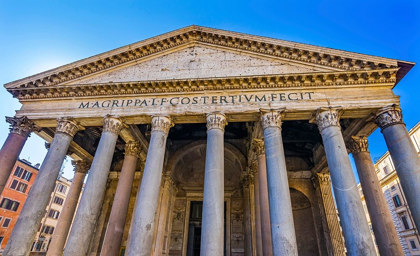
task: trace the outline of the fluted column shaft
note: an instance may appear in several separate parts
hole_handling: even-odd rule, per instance
[[[318,111],[316,119],[324,144],[325,151],[334,191],[342,227],[348,255],[376,255],[375,249],[370,231],[359,195],[355,178],[353,174],[344,140],[341,131],[339,120],[339,115],[337,111],[332,109],[322,109]]]
[[[257,161],[255,161],[252,166],[254,179],[254,197],[255,205],[254,203],[255,217],[255,226],[256,238],[255,236],[256,242],[256,252],[258,256],[262,256],[263,254],[262,229],[261,231],[261,217],[260,196],[260,192],[258,174],[258,165]]]
[[[25,117],[16,118],[6,117],[6,121],[10,124],[10,132],[5,142],[0,151],[0,194],[1,194],[5,186],[15,164],[20,154],[27,139],[32,131],[36,128],[34,123]]]
[[[89,246],[94,230],[97,219],[101,208],[111,164],[118,136],[124,125],[121,119],[111,116],[105,116],[104,121],[103,130],[101,136],[89,173],[84,191],[78,207],[74,221],[63,255],[68,256],[81,256],[87,254]]]
[[[224,245],[224,128],[227,123],[224,115],[215,113],[207,114],[207,140],[206,155],[205,170],[202,219],[202,229],[200,255],[205,256],[224,255]]]
[[[257,155],[258,167],[258,172],[260,204],[261,224],[262,241],[263,253],[264,256],[272,256],[272,240],[271,233],[270,212],[268,192],[267,177],[266,160],[264,146],[264,141],[260,139],[254,139],[254,151]]]
[[[381,131],[384,137],[402,187],[412,214],[416,226],[420,228],[420,201],[418,197],[420,194],[420,161],[419,156],[412,142],[403,122],[401,109],[397,106],[391,106],[378,111],[376,118],[376,122],[381,129]]]
[[[273,244],[273,255],[277,256],[284,255],[298,255],[296,238],[293,217],[292,207],[285,160],[281,130],[281,113],[278,111],[263,111],[261,117],[261,121],[264,133],[264,140],[266,157],[267,171],[267,177],[270,211],[271,229]]]
[[[63,118],[58,120],[56,133],[46,156],[33,184],[14,228],[5,249],[3,255],[12,256],[18,256],[29,255],[30,250],[36,234],[39,228],[41,220],[45,214],[45,210],[47,206],[56,183],[57,178],[66,155],[71,141],[76,133],[81,128],[75,120]]]
[[[150,256],[152,248],[155,225],[155,216],[157,209],[161,182],[163,163],[165,154],[167,137],[170,128],[174,125],[169,117],[157,116],[152,118],[152,129],[150,142],[146,160],[145,167],[141,184],[137,197],[137,202],[135,212],[134,222],[131,227],[131,233],[127,255],[130,256]]]
[[[402,255],[404,254],[389,210],[371,159],[368,149],[368,142],[366,137],[353,137],[350,143],[349,147],[355,161],[356,166],[366,203],[369,213],[378,248],[381,255],[385,256]]]
[[[138,142],[128,142],[125,147],[125,156],[114,199],[109,219],[100,256],[111,256],[118,255],[119,253],[122,241],[125,223],[129,206],[130,197],[138,158],[140,151]]]
[[[73,161],[73,165],[75,166],[75,172],[73,180],[65,201],[61,212],[47,252],[47,256],[61,256],[65,245],[74,215],[83,185],[84,179],[89,168],[91,164],[84,161]]]

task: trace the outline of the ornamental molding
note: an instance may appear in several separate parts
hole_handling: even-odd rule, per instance
[[[254,160],[252,160],[249,168],[249,172],[254,175],[256,175],[257,172],[258,174],[258,162],[255,158]]]
[[[75,160],[71,161],[71,162],[74,167],[74,170],[77,174],[77,172],[85,174],[87,174],[90,168],[91,164],[91,162],[81,160],[73,161]]]
[[[126,126],[122,120],[121,118],[114,116],[110,115],[106,115],[103,120],[103,128],[102,132],[111,132],[118,135],[124,127],[125,129],[126,127]]]
[[[64,133],[72,137],[80,130],[84,130],[84,127],[80,125],[80,123],[76,120],[74,118],[64,117],[65,118],[61,118],[57,119],[57,123],[56,132]]]
[[[151,131],[153,132],[157,131],[161,131],[165,133],[167,135],[169,132],[170,128],[174,126],[174,124],[171,118],[166,116],[154,116],[153,118],[152,116],[152,121],[151,125],[152,127]]]
[[[350,152],[350,153],[354,154],[362,152],[369,152],[368,147],[368,141],[366,137],[362,136],[352,136],[348,143],[348,149]]]
[[[54,69],[6,84],[6,89],[15,88],[26,88],[58,85],[62,83],[69,82],[82,77],[104,71],[120,65],[138,61],[163,52],[179,47],[200,44],[211,45],[243,52],[247,52],[306,64],[311,66],[316,65],[327,67],[333,70],[374,70],[390,68],[395,68],[406,65],[413,65],[413,63],[344,51],[275,39],[197,26],[191,26],[184,28],[113,50]]]
[[[21,116],[23,117],[6,117],[6,122],[10,124],[10,129],[9,127],[10,133],[18,134],[21,135],[25,137],[29,137],[31,132],[34,131],[38,131],[40,127],[37,127],[33,121],[29,120],[26,116]]]
[[[134,156],[138,158],[140,153],[140,147],[139,142],[135,141],[131,141],[125,144],[125,153],[123,153],[127,156]]]
[[[265,140],[261,139],[254,138],[253,140],[252,149],[255,153],[258,156],[263,155],[265,154],[264,141]]]
[[[263,131],[267,128],[272,127],[276,127],[281,129],[281,124],[282,124],[281,120],[283,117],[285,109],[273,110],[266,110],[262,109],[260,110],[261,114],[261,123],[263,130]]]
[[[341,128],[339,120],[340,120],[340,113],[338,109],[328,108],[321,108],[317,110],[316,117],[316,122],[321,133],[325,128],[327,128],[331,126],[336,126],[340,128]]]
[[[405,125],[402,119],[403,118],[401,109],[400,107],[396,105],[391,105],[393,106],[388,106],[379,110],[376,114],[375,122],[381,129],[382,130],[390,126],[397,124],[401,124]]]
[[[316,179],[317,179],[320,185],[328,185],[328,187],[331,183],[330,175],[328,174],[317,173],[316,175]]]
[[[224,115],[220,113],[209,113],[206,118],[207,122],[207,131],[211,130],[212,129],[219,129],[223,131],[223,133],[228,122],[227,121],[225,115]]]
[[[230,77],[214,78],[181,79],[163,80],[101,83],[81,84],[53,86],[13,88],[7,89],[15,97],[22,100],[29,99],[64,98],[85,97],[113,95],[143,95],[161,93],[200,92],[214,90],[265,89],[308,87],[332,87],[355,86],[366,85],[371,86],[375,85],[382,86],[385,84],[394,85],[397,80],[397,73],[399,69],[388,69],[365,71],[358,71],[302,73],[271,75],[237,76]]]

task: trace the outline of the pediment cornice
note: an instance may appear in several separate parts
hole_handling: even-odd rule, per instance
[[[341,86],[382,85],[387,85],[391,86],[395,84],[397,77],[398,68],[387,69],[364,71],[348,71],[320,73],[292,74],[250,76],[226,77],[222,78],[205,78],[191,79],[140,81],[113,83],[80,84],[60,86],[51,86],[9,89],[13,95],[21,100],[30,99],[64,98],[71,97],[85,97],[115,95],[131,95],[129,94],[143,95],[161,93],[174,93],[197,92],[216,90],[238,90],[296,88],[327,87]]]
[[[196,26],[190,26],[110,51],[48,71],[9,83],[4,86],[11,92],[17,89],[26,90],[30,88],[49,88],[67,83],[85,76],[108,70],[143,58],[184,45],[198,43],[221,46],[244,52],[256,53],[298,62],[305,64],[324,66],[336,71],[367,71],[403,67],[398,74],[396,82],[403,77],[414,64],[409,62],[402,62],[397,60],[349,52],[286,41],[202,27]]]

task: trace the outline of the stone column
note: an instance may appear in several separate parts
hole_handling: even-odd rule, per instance
[[[113,116],[107,115],[103,121],[103,128],[101,136],[89,173],[85,188],[82,195],[70,233],[63,255],[67,256],[86,255],[88,251],[90,242],[93,234],[96,222],[100,212],[106,187],[106,185],[115,148],[119,133],[123,129],[124,125],[121,119]]]
[[[360,181],[372,224],[373,229],[380,254],[385,256],[400,255],[404,254],[389,210],[371,159],[368,149],[368,142],[366,137],[352,137],[352,138],[349,144],[349,148],[354,158]]]
[[[381,129],[381,131],[384,137],[400,181],[416,226],[420,228],[420,201],[418,197],[420,194],[420,159],[407,131],[402,119],[402,113],[399,106],[394,105],[381,109],[376,115],[376,122]]]
[[[157,227],[157,232],[155,245],[155,249],[152,255],[164,255],[163,250],[165,246],[164,243],[168,240],[164,238],[167,237],[170,230],[168,230],[169,218],[171,218],[170,213],[171,200],[173,195],[176,194],[176,185],[173,179],[170,175],[166,175],[164,178],[163,190],[162,197],[160,201],[161,207],[159,213]],[[168,249],[167,247],[165,254],[167,254]]]
[[[10,123],[10,132],[0,152],[0,194],[1,194],[5,186],[14,166],[27,139],[32,131],[36,128],[35,124],[24,116],[25,117],[6,117],[6,122]]]
[[[263,110],[261,114],[261,122],[264,134],[267,170],[267,177],[269,198],[272,240],[276,242],[273,243],[273,255],[277,256],[284,255],[298,255],[296,238],[293,217],[292,207],[285,160],[281,130],[281,120],[282,112],[273,110],[267,111]]]
[[[90,164],[85,161],[72,161],[72,163],[75,168],[74,170],[75,172],[70,189],[63,206],[63,210],[61,212],[58,220],[57,225],[53,234],[51,242],[47,252],[47,256],[61,256],[65,245],[74,215],[78,202],[83,185],[86,174],[90,168]]]
[[[256,222],[255,197],[254,180],[254,176],[252,172],[253,171],[248,170],[249,174],[249,182],[250,202],[250,207],[251,215],[250,213],[251,223],[251,234],[252,250],[252,254],[250,255],[257,255],[257,241],[256,226]]]
[[[344,140],[341,131],[339,120],[339,112],[333,109],[330,108],[326,109],[319,109],[316,117],[316,121],[323,140],[326,156],[331,176],[333,188],[342,227],[348,255],[376,255],[376,251],[360,198],[355,178],[353,174]]]
[[[4,251],[2,255],[11,256],[18,256],[29,255],[30,250],[41,221],[45,214],[45,210],[47,206],[54,188],[62,165],[68,151],[69,146],[75,134],[82,128],[77,121],[69,118],[62,118],[57,121],[56,133],[46,156],[33,184],[14,228]]]
[[[202,227],[201,240],[200,255],[204,256],[223,255],[224,253],[224,128],[227,123],[226,118],[223,114],[215,113],[207,114],[207,140],[206,155],[205,170],[202,219]]]
[[[161,181],[163,164],[166,146],[167,137],[170,129],[173,125],[172,121],[169,117],[161,116],[156,116],[152,118],[152,126],[151,137],[141,184],[137,197],[137,204],[136,204],[134,221],[131,227],[131,233],[127,255],[130,256],[150,256],[152,250],[155,221],[155,215],[157,210]]]
[[[338,218],[337,210],[336,209],[334,199],[331,188],[331,182],[329,174],[323,174],[319,173],[315,176],[314,181],[319,196],[320,196],[322,206],[321,207],[322,212],[325,216],[326,225],[325,226],[327,245],[329,253],[328,255],[341,256],[346,256],[345,246],[340,224]]]
[[[122,168],[110,215],[100,256],[111,256],[118,255],[120,250],[124,230],[129,204],[137,162],[140,151],[138,142],[130,142],[125,145],[125,154]]]
[[[257,156],[258,166],[259,193],[260,199],[261,230],[262,238],[263,256],[272,256],[272,240],[271,233],[270,212],[268,192],[267,177],[266,160],[264,146],[264,141],[261,139],[254,139],[253,149]]]
[[[245,233],[245,256],[252,256],[252,245],[251,214],[250,189],[249,187],[250,185],[250,178],[248,173],[246,176],[244,176],[241,182],[242,191],[244,204],[244,221],[243,225]]]
[[[255,202],[254,206],[255,218],[255,231],[256,237],[255,235],[256,243],[256,252],[258,256],[262,256],[263,254],[262,230],[261,227],[261,215],[260,192],[258,174],[258,163],[255,159],[251,164],[251,169],[253,177],[254,185],[254,202]]]

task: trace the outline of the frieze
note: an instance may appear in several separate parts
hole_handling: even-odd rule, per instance
[[[397,124],[401,124],[405,125],[402,119],[402,112],[400,107],[396,105],[392,105],[384,108],[380,110],[376,113],[376,123],[381,129],[382,130],[390,126]]]
[[[72,118],[59,118],[58,120],[57,118],[57,123],[56,132],[59,132],[67,134],[71,136],[72,138],[79,130],[83,130],[84,128],[80,125],[78,121]]]
[[[319,65],[341,70],[371,70],[397,67],[397,61],[381,58],[376,58],[355,54],[351,57],[347,52],[341,51],[336,51],[323,48],[316,48],[301,44],[295,44],[291,45],[289,42],[280,40],[271,40],[271,42],[265,42],[266,38],[258,38],[263,41],[253,40],[257,37],[248,37],[247,35],[193,26],[186,29],[181,29],[160,37],[154,40],[149,39],[142,42],[136,43],[124,48],[115,50],[105,55],[99,55],[72,65],[57,69],[14,82],[10,83],[14,87],[26,88],[48,86],[55,85],[109,69],[122,64],[132,62],[169,49],[189,44],[189,45],[201,43],[230,48],[241,51],[245,51],[270,56],[277,58],[282,58],[300,62],[311,65]],[[376,59],[368,62],[367,58]]]
[[[21,116],[23,117],[6,117],[6,122],[10,124],[10,133],[13,133],[21,135],[25,137],[29,137],[31,132],[39,129],[35,124],[33,121],[29,120],[26,116]]]

